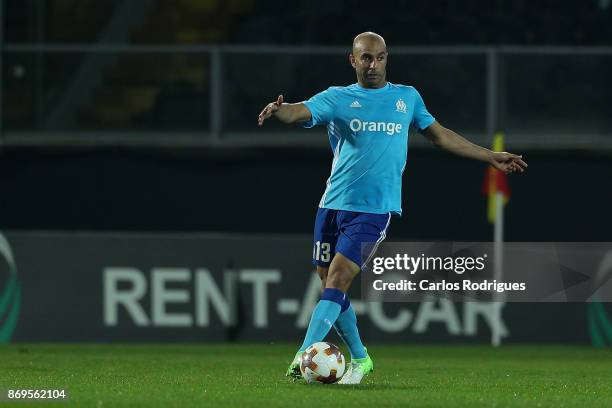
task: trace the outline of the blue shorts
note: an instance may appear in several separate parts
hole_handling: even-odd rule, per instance
[[[313,253],[313,265],[325,267],[329,267],[335,253],[339,252],[361,267],[372,254],[368,254],[367,258],[362,260],[362,243],[374,243],[371,252],[375,253],[377,245],[385,239],[392,213],[384,214],[376,214],[321,208],[319,207],[315,221]]]

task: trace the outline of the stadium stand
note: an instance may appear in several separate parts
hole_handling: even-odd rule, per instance
[[[372,8],[370,2],[341,0],[337,1],[317,0],[296,3],[277,0],[158,0],[147,16],[143,24],[130,28],[129,40],[135,44],[291,44],[346,45],[357,31],[373,29],[382,33],[392,45],[612,45],[612,2],[608,0],[530,2],[526,0],[507,1],[450,0],[431,2],[394,1],[395,13],[390,15],[387,7]],[[210,64],[207,56],[168,54],[122,55],[104,69],[103,79],[93,93],[93,97],[78,108],[77,128],[130,129],[170,128],[189,129],[202,129],[208,122],[206,111],[208,105]],[[36,32],[32,11],[16,0],[8,0],[7,7],[7,42],[93,42],[104,27],[119,1],[98,2],[91,0],[58,0],[47,3],[44,33]],[[31,75],[39,61],[33,57],[24,57],[25,61],[16,61],[9,54],[6,68],[5,90],[9,103],[5,113],[7,127],[15,129],[38,121],[33,120],[42,110],[31,90],[23,86],[22,74]],[[40,79],[46,85],[42,104],[51,105],[63,85],[62,79],[79,67],[78,61],[71,61],[67,71],[66,58],[46,58]],[[74,24],[64,25],[68,15]]]
[[[158,55],[131,55],[123,57],[105,75],[104,87],[97,92],[92,106],[83,110],[80,116],[82,123],[105,128],[123,128],[127,126],[181,129],[202,128],[209,121],[206,114],[209,103],[207,95],[209,68],[208,57],[201,55]],[[218,0],[183,0],[175,1],[163,0],[158,2],[142,27],[133,30],[131,37],[134,43],[165,43],[176,44],[223,43],[228,42],[236,18],[252,9],[254,3],[249,0],[222,1]]]

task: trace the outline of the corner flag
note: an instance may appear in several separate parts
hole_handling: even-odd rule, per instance
[[[492,166],[489,166],[486,170],[484,181],[482,189],[483,194],[488,195],[488,205],[487,218],[490,223],[495,223],[496,219],[496,198],[498,192],[503,196],[503,204],[507,204],[510,194],[510,190],[508,184],[506,175]],[[492,149],[494,151],[499,152],[504,150],[504,138],[502,133],[497,133],[494,137]]]
[[[494,276],[496,280],[501,281],[503,276],[503,241],[504,220],[503,209],[509,198],[510,194],[510,190],[507,181],[506,175],[492,166],[489,166],[486,170],[482,192],[488,196],[488,206],[487,217],[490,223],[494,223]],[[495,308],[496,316],[495,322],[491,334],[491,344],[496,347],[501,345],[501,339],[504,335],[502,328],[502,321],[501,316],[502,310],[505,304],[503,294],[495,292],[492,304]],[[502,133],[494,134],[492,150],[498,152],[504,150]]]

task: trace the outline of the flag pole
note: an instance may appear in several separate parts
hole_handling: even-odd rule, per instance
[[[494,226],[494,279],[501,282],[503,271],[503,241],[504,219],[504,197],[502,192],[498,191],[495,194],[495,210],[496,214]],[[491,344],[495,347],[499,347],[501,344],[501,314],[503,306],[504,306],[503,297],[500,293],[496,292],[494,293],[495,315],[495,323],[491,335]]]
[[[493,249],[494,253],[494,264],[493,274],[496,281],[501,282],[503,278],[503,256],[504,234],[504,205],[507,197],[504,195],[508,193],[507,186],[502,188],[498,183],[500,179],[497,175],[498,170],[491,170],[495,174],[494,201],[494,210],[495,214],[494,229],[494,245]],[[491,335],[491,342],[492,346],[497,347],[501,346],[502,324],[502,310],[505,304],[504,300],[506,296],[502,293],[494,292],[493,298],[494,310],[494,321],[495,321]],[[504,151],[504,138],[502,133],[498,133],[494,136],[493,151]]]

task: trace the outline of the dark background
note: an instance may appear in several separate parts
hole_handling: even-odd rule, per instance
[[[108,148],[100,149],[22,149],[4,150],[0,162],[0,179],[3,189],[0,205],[0,223],[4,229],[190,231],[295,233],[310,234],[317,205],[329,172],[331,153],[329,149],[271,148],[233,150],[203,149],[169,151]],[[511,241],[607,241],[611,239],[612,223],[610,215],[612,163],[608,155],[582,152],[539,152],[522,152],[531,166],[526,174],[509,177],[512,194],[507,210],[506,238]],[[415,149],[409,152],[409,163],[404,174],[404,216],[393,220],[390,235],[391,239],[430,240],[491,240],[492,229],[486,220],[486,197],[481,193],[484,165],[456,158],[442,151]]]
[[[136,2],[125,1],[57,0],[44,2],[8,0],[3,2],[2,117],[0,141],[0,229],[20,230],[206,231],[311,233],[313,216],[330,170],[332,155],[322,134],[269,121],[262,130],[254,126],[258,111],[281,91],[289,101],[299,101],[331,85],[351,84],[355,77],[345,58],[354,34],[371,29],[385,36],[390,49],[389,79],[418,86],[430,110],[441,123],[480,144],[490,146],[490,129],[505,131],[508,150],[523,154],[530,166],[526,175],[510,177],[512,196],[507,207],[507,240],[602,241],[611,240],[612,174],[612,50],[612,7],[609,1],[470,1],[412,2],[319,1],[199,0]],[[422,142],[411,147],[404,177],[404,216],[392,222],[392,239],[490,240],[492,231],[485,218],[486,198],[480,193],[485,165],[449,156],[428,146],[418,134],[411,137]],[[245,45],[250,52],[222,48],[221,76],[213,76],[212,51],[159,53],[138,51],[101,53],[95,48],[106,45],[147,46]],[[500,50],[495,123],[487,128],[486,50]],[[215,77],[221,81],[220,142],[211,142],[211,98]],[[58,121],[50,119],[70,96],[70,86],[91,87],[89,97],[64,110]],[[300,47],[333,45],[346,51],[321,54]],[[75,83],[77,75],[94,78],[97,70],[88,66],[88,58],[100,58],[92,65],[102,67],[97,80]],[[397,55],[393,48],[418,47],[424,54]],[[243,148],[227,144],[238,136],[249,142]],[[51,48],[64,45],[84,47],[79,51]],[[141,16],[133,21],[127,18],[116,22],[121,14]],[[264,53],[263,46],[289,46]],[[481,48],[471,55],[470,46],[503,48]],[[299,137],[305,142],[292,147],[291,142]],[[463,47],[441,51],[441,46]],[[522,46],[516,53],[507,46]]]

